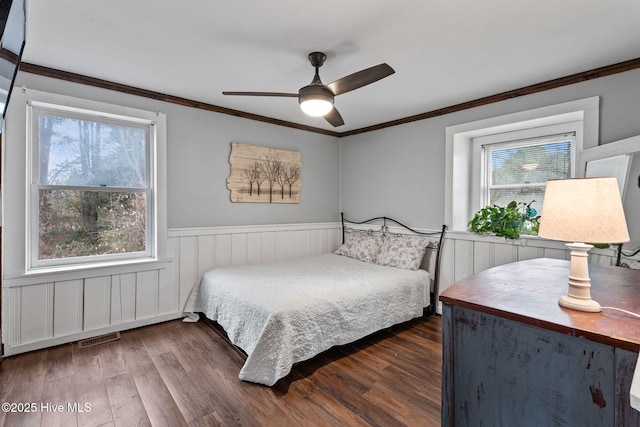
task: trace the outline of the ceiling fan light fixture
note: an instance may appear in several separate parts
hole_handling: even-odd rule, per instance
[[[326,121],[334,127],[344,126],[344,121],[341,115],[334,106],[334,97],[373,83],[394,73],[394,69],[385,63],[364,69],[336,80],[327,85],[322,84],[319,74],[319,69],[326,60],[326,55],[321,52],[311,52],[308,56],[311,66],[315,68],[314,77],[310,84],[300,89],[297,93],[271,92],[232,92],[224,91],[222,95],[259,96],[284,97],[297,97],[301,108],[306,115],[318,117],[323,116]]]
[[[302,110],[307,115],[315,117],[320,117],[329,113],[333,107],[334,96],[330,91],[323,86],[315,85],[310,85],[300,89],[299,95],[299,103]]]
[[[320,117],[325,115],[330,112],[333,107],[332,103],[325,99],[309,99],[302,102],[300,106],[304,113],[310,116],[316,117]]]

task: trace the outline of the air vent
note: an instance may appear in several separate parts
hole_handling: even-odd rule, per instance
[[[78,341],[78,348],[84,348],[93,346],[109,342],[116,341],[120,339],[120,332],[113,332],[107,334]]]

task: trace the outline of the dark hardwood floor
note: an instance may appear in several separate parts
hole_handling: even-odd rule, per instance
[[[271,388],[241,381],[236,377],[244,362],[243,357],[221,334],[202,321],[195,324],[174,321],[123,332],[119,341],[81,349],[74,343],[6,358],[0,364],[0,402],[15,403],[14,409],[34,409],[30,412],[0,412],[0,425],[13,426],[224,426],[439,426],[441,422],[441,318],[435,317],[418,319],[377,333],[352,344],[331,349],[310,360],[296,365],[290,374]]]

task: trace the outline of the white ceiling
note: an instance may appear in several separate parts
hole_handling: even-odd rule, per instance
[[[529,1],[499,0],[326,0],[320,1],[286,0],[109,0],[27,0],[27,39],[22,61],[292,122],[342,132],[418,114],[537,83],[640,57],[640,0],[545,0]],[[325,84],[357,71],[386,61],[397,73],[363,88],[336,97],[335,104],[347,124],[335,129],[321,118],[306,117],[300,110],[296,98],[236,97],[221,95],[222,90],[294,92],[311,81],[314,72],[305,55],[314,50],[324,51],[329,57],[319,72]]]

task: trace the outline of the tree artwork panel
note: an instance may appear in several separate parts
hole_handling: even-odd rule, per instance
[[[230,174],[227,180],[227,188],[231,191],[231,202],[268,203],[299,203],[300,194],[302,186],[301,175],[301,156],[299,152],[237,143],[231,143],[230,166]]]

